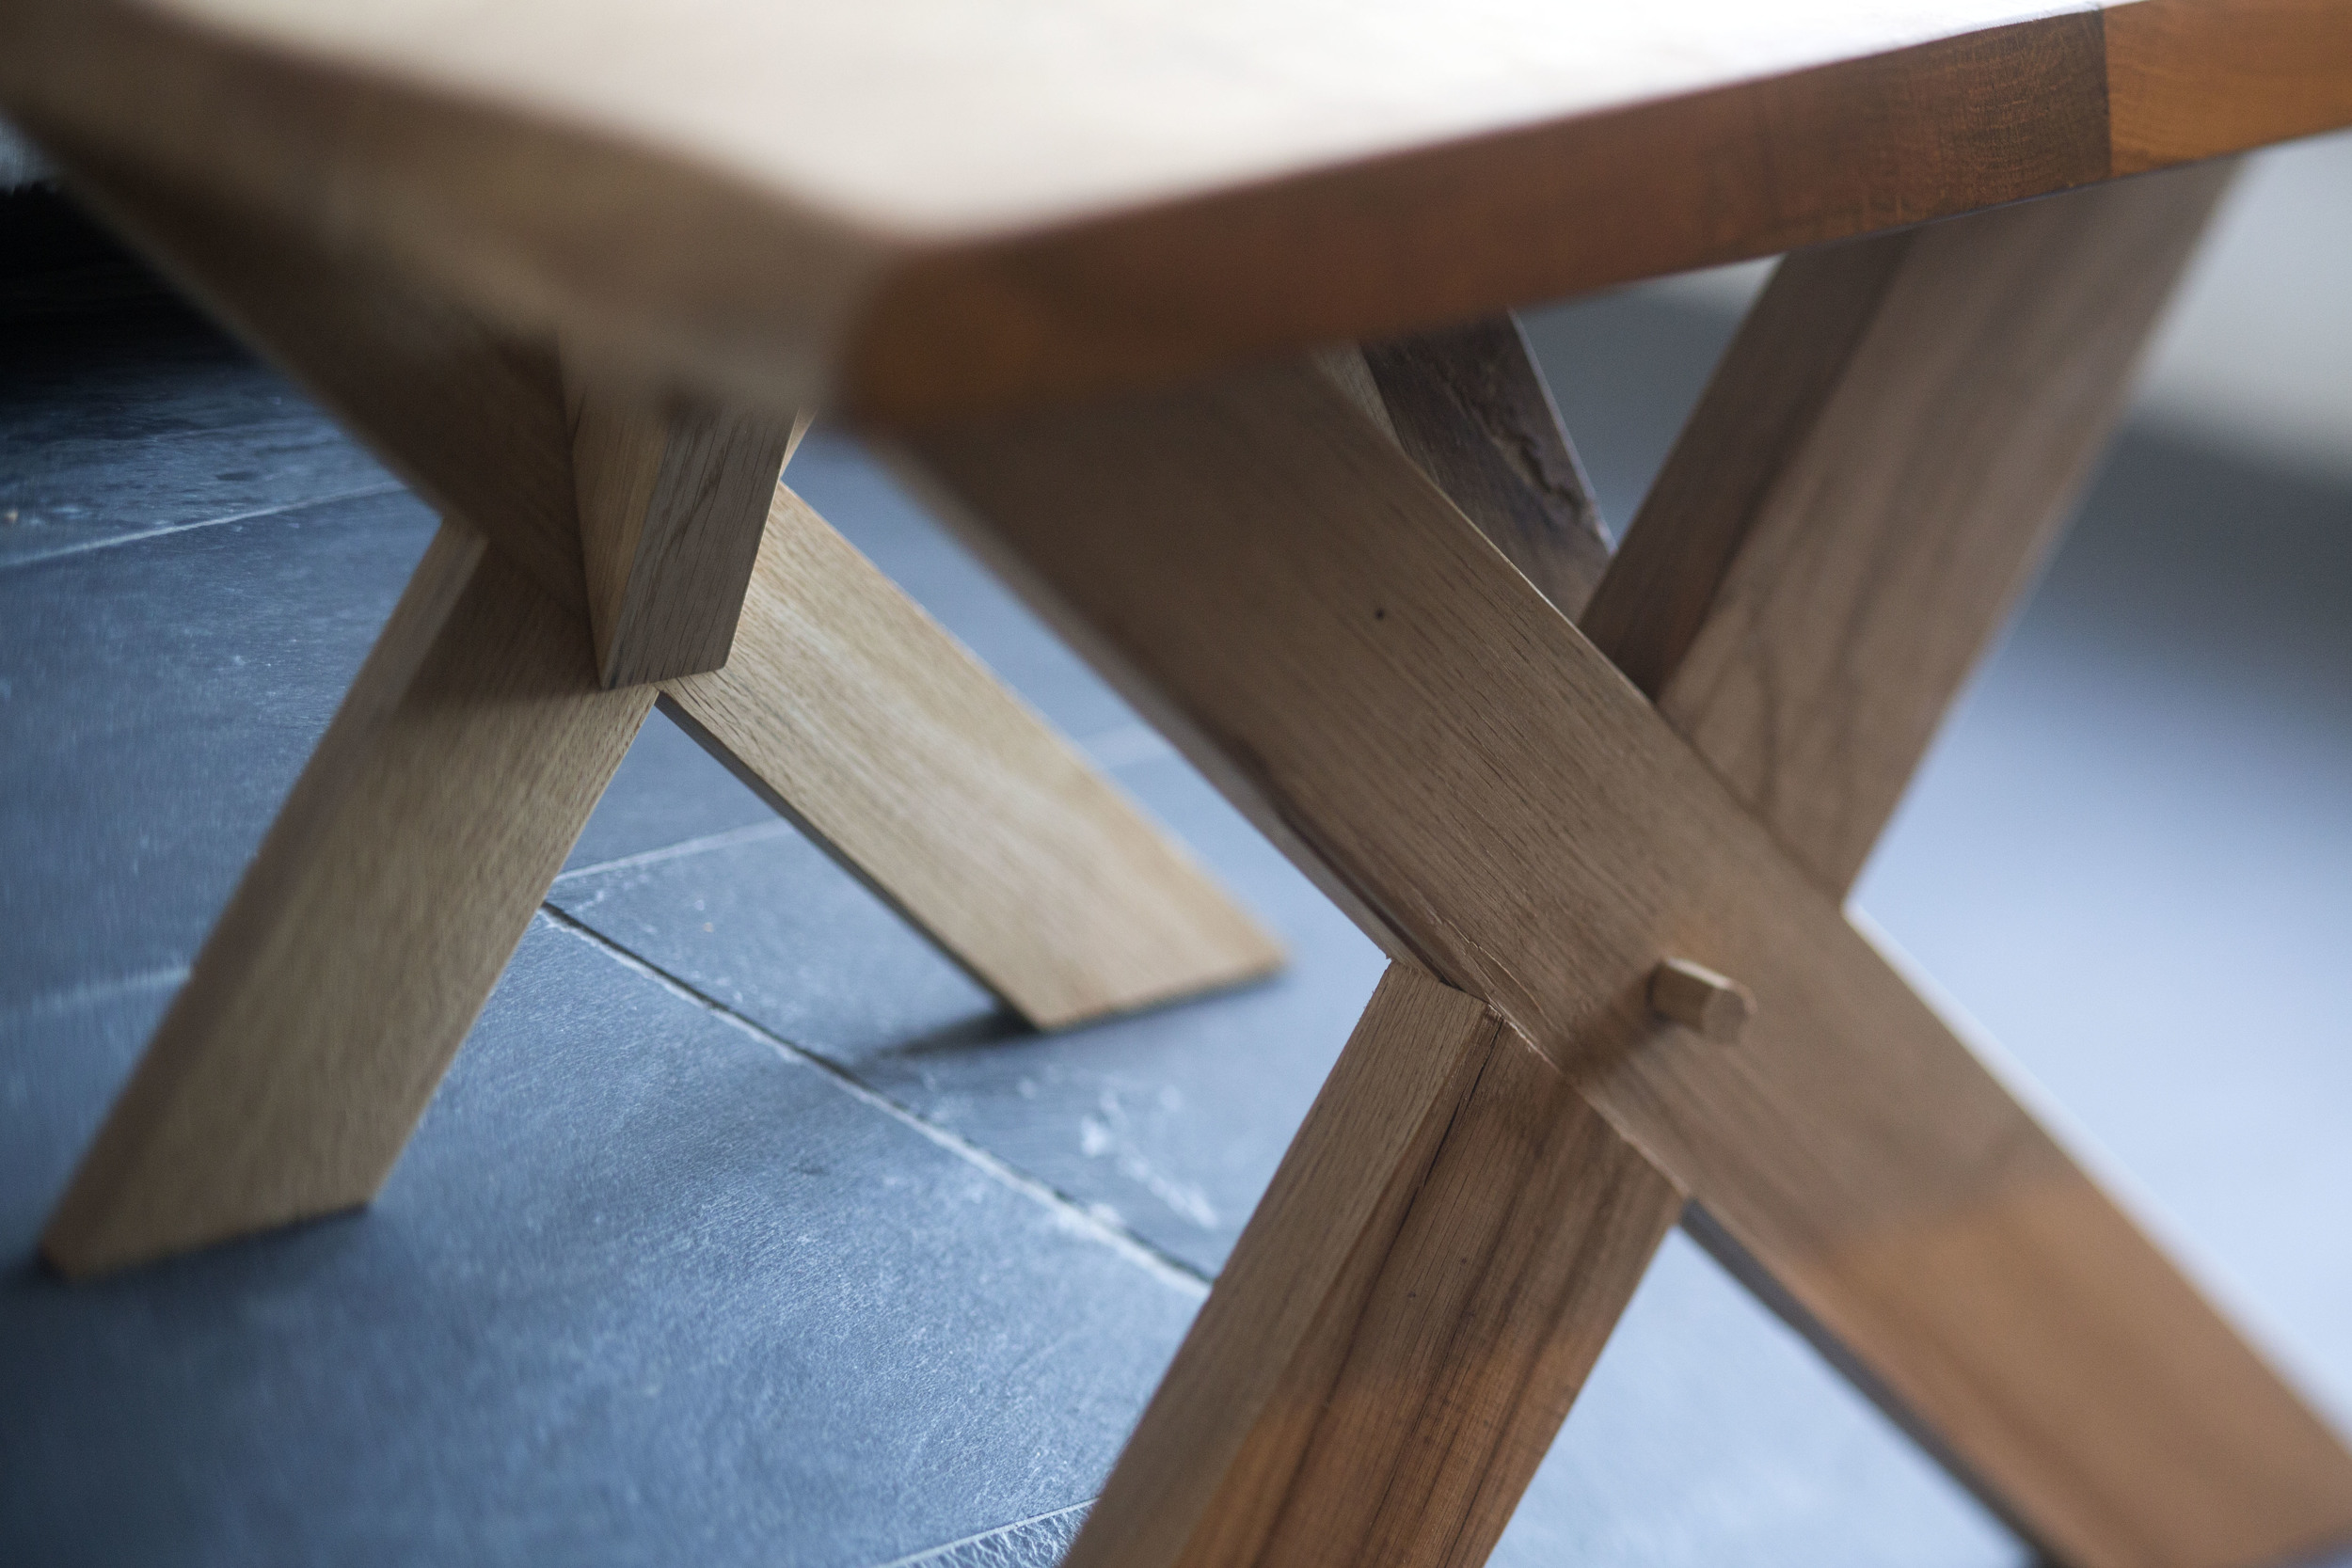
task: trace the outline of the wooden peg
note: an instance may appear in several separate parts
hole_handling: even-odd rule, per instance
[[[1648,1003],[1655,1011],[1701,1034],[1705,1037],[1722,1044],[1734,1044],[1756,1009],[1753,996],[1744,986],[1695,963],[1678,958],[1662,961],[1652,974],[1648,990]]]

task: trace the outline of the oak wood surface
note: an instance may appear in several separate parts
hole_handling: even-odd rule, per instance
[[[771,499],[790,449],[808,422],[704,405],[695,400],[616,386],[566,362],[564,381],[572,448],[587,602],[600,675],[608,688],[713,671],[726,662]]]
[[[1302,366],[926,436],[902,450],[908,473],[960,508],[981,546],[1389,948],[1493,1006],[1570,1076],[1588,1101],[1753,1255],[2043,1544],[2078,1564],[2254,1564],[2352,1537],[2352,1463],[2335,1438],[1881,959],[1658,714],[1320,372]],[[1671,955],[1740,977],[1757,1002],[1740,1046],[1729,1052],[1652,1017],[1644,1003],[1651,970]]]
[[[2144,341],[2233,170],[2221,161],[1790,256],[1781,265],[1730,347],[1579,625],[1715,768],[1822,889],[1842,895],[1875,843],[1955,693],[2040,563],[2121,410]]]
[[[657,690],[648,684],[566,706],[541,690],[560,666],[597,689],[574,482],[574,437],[555,353],[505,336],[412,281],[320,251],[302,235],[188,200],[126,170],[81,163],[75,172],[129,230],[454,518],[439,538],[50,1227],[44,1249],[64,1273],[85,1275],[363,1201],[382,1179]],[[809,572],[774,571],[755,595],[759,637],[741,671],[701,694],[689,726],[774,801],[810,791],[803,820],[824,820],[855,847],[834,847],[914,919],[1035,1021],[1057,1024],[1265,973],[1280,952],[1171,842],[920,611],[803,508],[791,541]],[[566,714],[625,715],[613,747],[565,737]],[[282,1084],[257,1084],[274,1050],[294,1064]],[[809,750],[836,742],[878,747],[855,757]],[[795,662],[838,655],[852,661],[834,671]],[[284,1040],[315,1025],[334,1031],[324,1040]],[[406,708],[399,682],[424,682]]]
[[[2042,1540],[2080,1561],[2253,1561],[2341,1535],[2350,1508],[2342,1451],[2048,1139],[2015,1109],[1607,666],[1324,381],[1277,370],[1190,392],[926,438],[923,456],[1081,610],[1108,663],[1163,699],[1196,752],[1383,938],[1523,1027],[1616,1131],[1681,1183]],[[281,215],[331,248],[375,251],[537,331],[581,328],[634,362],[787,406],[834,396],[873,419],[909,421],[1168,379],[1279,347],[1429,326],[1522,299],[1978,207],[2242,144],[2339,113],[2325,69],[2345,28],[2338,8],[2249,6],[2264,44],[2188,55],[2201,28],[2171,0],[2026,19],[1972,10],[1830,18],[1821,51],[1691,81],[1530,104],[1471,71],[1472,123],[1436,127],[1370,92],[1365,120],[1331,114],[1263,61],[1168,138],[1212,154],[1237,145],[1301,161],[1184,178],[1144,158],[1126,191],[1023,192],[993,213],[877,209],[875,187],[791,166],[773,102],[676,92],[678,55],[618,50],[620,10],[593,14],[563,40],[628,63],[622,82],[552,69],[516,87],[498,26],[418,28],[418,9],[300,13],[273,0],[72,7],[22,0],[6,10],[0,93],[43,135],[133,156]],[[1639,1015],[1637,982],[1661,951],[1688,951],[1756,981],[1760,1019],[1731,1066],[1701,1062]],[[1371,141],[1309,148],[1214,113],[1269,80],[1276,107]],[[1422,85],[1440,53],[1403,24],[1385,36]],[[1555,88],[1511,16],[1511,79]],[[1109,122],[1132,127],[1152,93],[1111,90]],[[1057,122],[1056,136],[1123,158],[1133,147]],[[938,143],[913,135],[874,144],[936,166]],[[2185,112],[2217,91],[2285,108]],[[616,213],[661,245],[612,245]],[[1108,556],[1086,521],[1127,522]],[[680,103],[687,123],[629,118]],[[984,179],[944,199],[1003,198]]]
[[[383,1180],[655,699],[652,689],[601,690],[572,618],[470,531],[444,524],[52,1218],[41,1242],[45,1257],[65,1275],[84,1275],[365,1202]]]
[[[2352,21],[2332,0],[2143,0],[2048,10],[2010,0],[1810,0],[1792,8],[1695,2],[1643,8],[1375,0],[1334,19],[1291,1],[1221,0],[1184,7],[1066,6],[1047,17],[1002,4],[592,0],[453,9],[437,0],[324,8],[295,0],[8,0],[0,8],[0,103],[37,137],[153,166],[163,178],[274,213],[338,248],[378,254],[504,321],[581,336],[646,371],[783,410],[827,403],[900,425],[1170,379],[1320,342],[1376,340],[1473,319],[1506,306],[1972,210],[2352,120],[2342,82]]]
[[[2106,30],[2113,167],[2118,174],[2143,172],[2187,161],[2239,151],[2352,124],[2352,19],[2336,0],[2233,0],[2225,6],[2203,0],[2150,0],[2108,8]]]
[[[1385,423],[1417,465],[1556,606],[1572,618],[1581,613],[1608,566],[1611,546],[1587,478],[1517,320],[1506,313],[1456,328],[1365,346],[1360,353]]]
[[[1279,966],[1282,950],[1107,779],[791,492],[777,486],[731,658],[723,669],[665,684],[665,708],[776,808],[789,815],[1032,1024],[1048,1029],[1264,975]]]
[[[717,758],[824,839],[838,857],[1032,1023],[1066,1026],[1096,1011],[1120,1010],[1261,975],[1279,963],[1279,948],[1162,831],[873,568],[801,507],[793,546],[819,578],[771,570],[757,590],[760,635],[729,674],[673,705]],[[567,586],[588,658],[590,605],[576,483],[575,433],[555,353],[507,339],[412,280],[320,250],[300,234],[187,201],[121,170],[75,170],[199,295],[290,372],[430,500],[485,532],[551,591]],[[697,447],[727,457],[713,477],[737,504],[743,476],[766,467],[770,443],[805,427],[730,414],[702,431],[738,431],[739,441]],[[627,494],[628,460],[647,458],[666,437],[626,424],[628,402],[580,436],[621,443],[611,489]],[[761,484],[762,519],[778,501],[771,473]],[[841,743],[879,748],[852,755],[823,751]],[[599,455],[580,458],[603,487]],[[839,657],[840,669],[812,668],[806,660]],[[918,780],[931,810],[915,812]],[[757,548],[759,528],[736,533]]]
[[[1574,1094],[1564,1077],[1490,1008],[1402,963],[1383,980],[1071,1551],[1072,1566],[1475,1564],[1485,1560],[1677,1210],[1680,1195]]]

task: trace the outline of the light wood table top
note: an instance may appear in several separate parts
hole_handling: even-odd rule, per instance
[[[891,423],[1155,382],[1308,345],[1421,329],[1507,306],[1947,214],[2352,123],[2352,5],[2343,0],[2156,0],[2051,9],[2006,0],[1792,0],[1791,4],[1378,0],[0,0],[0,91],[8,112],[72,158],[116,161],[404,264],[505,315],[785,404],[819,400]]]

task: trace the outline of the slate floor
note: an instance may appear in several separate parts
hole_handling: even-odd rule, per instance
[[[1030,1036],[657,715],[629,756],[381,1199],[369,1212],[72,1290],[33,1262],[38,1227],[424,546],[433,519],[285,385],[189,318],[122,288],[98,302],[20,286],[0,345],[0,1563],[404,1562],[1045,1564],[1058,1556],[1379,973],[1377,953],[842,436],[821,431],[794,461],[791,483],[1195,847],[1293,946],[1290,972],[1253,990],[1048,1039]],[[2342,1001],[2352,921],[2352,497],[2183,448],[2127,439],[2032,608],[1971,694],[1863,885],[1861,903],[2055,1092],[2062,1117],[2341,1419],[2352,1419],[2351,1025]],[[1518,1564],[2014,1564],[2025,1551],[1680,1237],[1670,1241],[1495,1560]],[[1539,314],[1534,330],[1613,518],[1622,523],[1724,335],[1724,322],[1632,295]]]

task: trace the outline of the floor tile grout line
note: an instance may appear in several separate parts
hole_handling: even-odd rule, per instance
[[[963,1547],[1003,1536],[1017,1530],[1089,1510],[1096,1499],[1089,1499],[1008,1523],[879,1564],[876,1568],[920,1568],[921,1564],[934,1561]]]
[[[795,836],[796,831],[790,823],[779,817],[770,821],[757,823],[678,842],[657,848],[564,870],[554,879],[553,886],[594,876],[655,864],[696,854],[755,843],[781,836]]]
[[[19,569],[103,550],[223,525],[268,517],[320,505],[399,492],[405,488],[395,481],[211,518],[151,528],[102,539],[88,540],[45,551],[0,561],[0,571]]]
[[[1071,1196],[1011,1164],[972,1141],[933,1122],[872,1087],[841,1064],[795,1044],[661,969],[603,933],[549,903],[539,911],[544,918],[687,1002],[759,1041],[787,1061],[818,1070],[850,1096],[896,1120],[1040,1205],[1064,1228],[1111,1248],[1175,1290],[1198,1298],[1204,1296],[1212,1281],[1208,1275],[1122,1225],[1113,1223]]]

